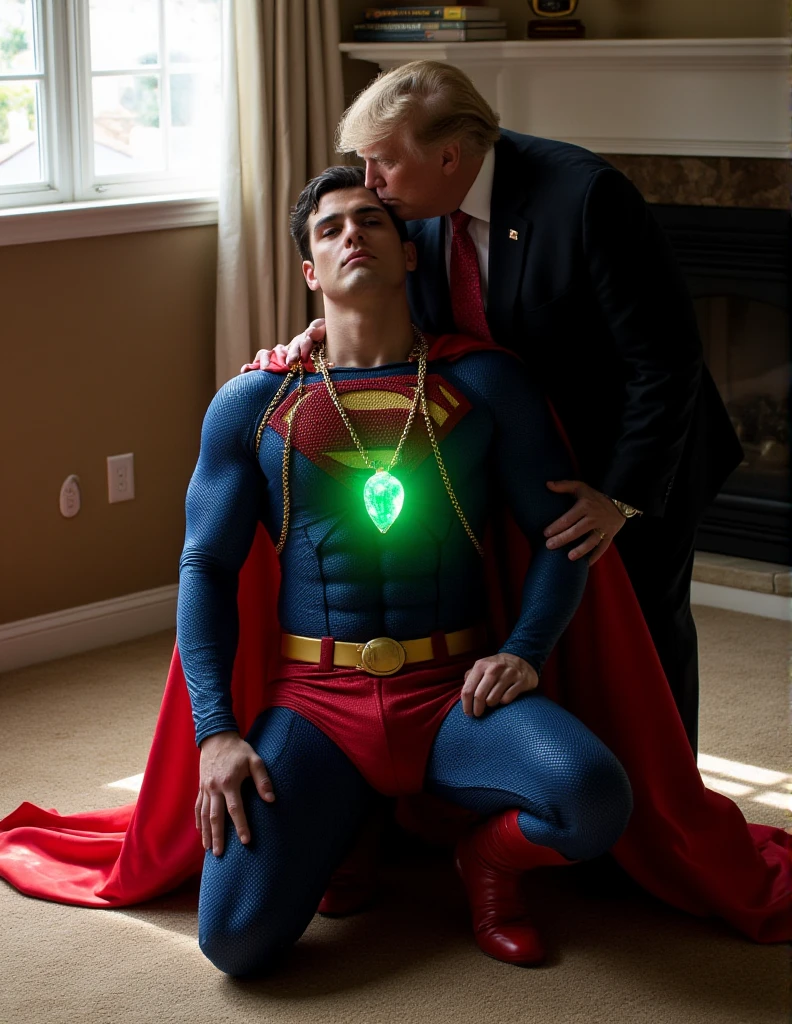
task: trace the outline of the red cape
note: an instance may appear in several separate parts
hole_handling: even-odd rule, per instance
[[[580,718],[620,759],[632,783],[635,807],[629,825],[612,852],[620,864],[648,891],[681,909],[700,916],[719,915],[755,941],[770,942],[792,939],[790,836],[780,829],[748,824],[733,801],[704,787],[637,600],[614,545],[592,569],[582,603],[543,672],[542,690]],[[25,894],[61,902],[96,907],[117,907],[145,901],[173,888],[200,871],[204,854],[193,818],[199,762],[188,695],[178,652],[175,648],[139,799],[125,807],[65,816],[24,803],[0,822],[0,875]],[[240,576],[238,598],[240,630],[232,683],[235,716],[244,736],[262,706],[262,692],[277,663],[279,644],[277,609],[279,563],[269,536],[261,525]],[[503,636],[531,554],[519,530],[510,522],[492,534],[503,544],[502,556],[490,549],[487,562],[495,623]],[[432,344],[431,358],[455,358],[486,344],[446,335]],[[402,818],[431,821],[433,804],[414,797]]]

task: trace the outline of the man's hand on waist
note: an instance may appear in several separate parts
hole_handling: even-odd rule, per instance
[[[244,373],[253,369],[267,369],[272,352],[276,352],[282,357],[288,366],[308,359],[315,344],[323,340],[325,333],[325,319],[319,318],[312,321],[306,331],[292,339],[288,346],[278,345],[273,350],[265,349],[259,350],[254,358],[253,362],[243,365],[240,372]]]
[[[572,508],[547,527],[544,532],[547,548],[552,549],[563,547],[581,538],[586,538],[569,553],[569,558],[574,560],[590,554],[589,565],[593,565],[606,551],[626,520],[610,498],[581,481],[549,481],[546,486],[556,493],[570,493],[577,499]]]
[[[538,675],[535,669],[523,659],[511,653],[501,652],[496,655],[477,660],[465,676],[461,694],[464,714],[480,717],[486,709],[501,704],[508,704],[521,694],[535,689],[538,684]]]
[[[241,795],[241,783],[249,776],[253,779],[259,796],[268,803],[274,801],[275,797],[266,766],[254,749],[235,732],[226,731],[206,737],[200,744],[200,785],[195,807],[195,827],[201,831],[204,848],[220,857],[224,848],[225,812],[227,808],[241,842],[246,845],[250,840],[250,832],[244,811]]]

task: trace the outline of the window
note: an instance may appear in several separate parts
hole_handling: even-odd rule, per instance
[[[0,0],[0,208],[34,207],[38,205],[216,191],[220,145],[221,107],[220,98],[221,0]]]

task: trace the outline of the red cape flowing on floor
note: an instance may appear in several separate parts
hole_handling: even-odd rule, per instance
[[[611,547],[591,570],[583,601],[542,674],[542,690],[580,718],[618,756],[631,781],[635,806],[629,825],[612,854],[639,884],[671,905],[700,916],[720,916],[755,941],[772,942],[792,939],[790,836],[781,829],[748,824],[734,802],[704,787],[637,600],[615,547]],[[175,648],[140,794],[136,803],[118,808],[65,816],[24,803],[0,822],[0,876],[27,895],[78,905],[112,908],[142,902],[168,891],[200,871],[204,853],[193,817],[199,762],[188,695],[178,652]],[[272,542],[260,525],[239,581],[239,643],[232,679],[234,712],[244,735],[263,705],[263,691],[277,664],[279,641],[277,610],[279,566]],[[517,599],[531,551],[511,521],[492,533],[502,546],[488,560],[494,621],[502,632]],[[484,346],[444,337],[432,347],[432,358],[450,357]]]

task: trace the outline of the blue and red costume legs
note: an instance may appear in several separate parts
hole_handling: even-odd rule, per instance
[[[457,844],[456,866],[464,884],[471,909],[476,940],[482,951],[498,960],[524,966],[542,963],[545,956],[543,945],[531,922],[519,879],[526,870],[593,858],[612,848],[626,826],[632,809],[631,787],[622,766],[604,744],[574,716],[536,692],[522,697],[509,707],[486,713],[482,719],[466,717],[459,703],[452,708],[438,734],[428,766],[426,787],[429,792],[488,817],[486,822]]]
[[[459,849],[479,944],[491,955],[521,963],[539,961],[543,953],[534,932],[526,925],[517,887],[517,876],[529,867],[592,858],[608,850],[624,830],[631,810],[630,788],[622,767],[604,745],[572,715],[542,696],[533,693],[475,719],[464,714],[458,701],[447,715],[435,739],[426,769],[425,790],[489,818]],[[375,792],[338,746],[306,719],[287,708],[274,707],[261,714],[247,738],[267,765],[277,797],[273,804],[263,802],[250,784],[243,792],[252,839],[242,845],[228,819],[223,856],[206,853],[199,908],[199,939],[202,950],[219,969],[238,977],[267,971],[306,929],[337,865],[349,850],[370,808]],[[496,937],[503,935],[504,927],[520,930],[511,948]]]

